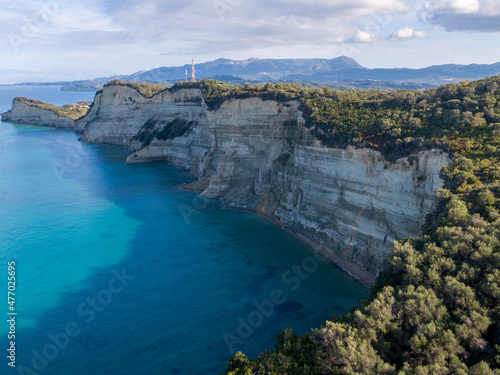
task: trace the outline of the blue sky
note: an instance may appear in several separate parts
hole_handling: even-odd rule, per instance
[[[260,58],[333,58],[345,54],[368,68],[410,67],[415,68],[444,63],[492,63],[500,61],[500,1],[496,0],[217,0],[151,0],[147,2],[132,0],[89,0],[82,2],[63,0],[0,0],[1,9],[0,16],[0,82],[7,82],[24,73],[18,71],[34,71],[48,79],[77,79],[114,73],[128,74],[161,66],[185,65],[194,57],[199,63],[221,57],[233,59]]]

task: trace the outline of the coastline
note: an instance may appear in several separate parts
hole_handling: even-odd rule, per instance
[[[74,126],[84,131],[80,138],[81,142],[111,144],[127,147],[133,153],[126,158],[128,163],[164,160],[187,171],[191,177],[204,177],[184,185],[185,190],[199,190],[203,198],[226,198],[225,207],[250,211],[274,219],[283,220],[286,224],[284,230],[302,233],[307,239],[294,235],[359,279],[366,286],[374,286],[376,275],[385,268],[386,258],[394,239],[417,236],[420,223],[434,204],[435,192],[443,184],[438,171],[450,161],[442,151],[435,149],[420,151],[413,156],[392,162],[387,160],[379,151],[368,148],[325,146],[296,121],[291,119],[300,119],[301,112],[291,104],[287,107],[281,102],[265,101],[258,97],[230,100],[210,116],[205,107],[192,104],[204,100],[201,92],[183,89],[147,100],[133,88],[115,85],[96,95],[91,111]],[[190,119],[195,117],[202,121],[189,134],[170,129],[174,121],[164,125],[164,116]],[[347,238],[356,238],[356,249],[343,245]],[[116,96],[124,101],[117,104],[113,101]],[[130,97],[136,105],[127,107]],[[125,121],[120,120],[123,113],[129,114]],[[295,146],[287,145],[290,139]],[[372,203],[366,206],[366,198]],[[144,118],[152,117],[143,124]],[[287,126],[291,120],[294,126]]]
[[[261,212],[257,210],[248,210],[271,221],[280,227],[297,238],[312,249],[322,255],[345,271],[352,277],[360,281],[365,287],[370,288],[374,286],[377,278],[357,264],[343,259],[334,253],[334,251],[323,245],[317,243],[301,234],[287,229],[285,223],[271,217],[264,212]],[[210,180],[208,177],[200,180],[189,183],[185,183],[181,186],[181,190],[201,192],[208,186]],[[52,127],[47,125],[39,125],[29,124],[27,125],[46,127]],[[224,204],[228,209],[241,210],[233,207],[229,207]],[[120,145],[115,145],[119,147],[125,147]],[[167,163],[173,165],[173,164],[164,161]]]
[[[251,211],[273,222],[281,227],[281,228],[294,236],[309,247],[314,251],[325,257],[333,263],[337,265],[351,276],[361,282],[366,288],[372,288],[376,282],[376,277],[366,270],[357,264],[343,259],[334,253],[334,251],[323,245],[319,244],[299,233],[288,230],[283,222],[280,221],[261,214],[255,211]]]
[[[257,210],[245,210],[227,206],[222,199],[224,205],[226,209],[251,212],[269,220],[298,239],[309,247],[314,251],[327,258],[328,260],[337,265],[351,276],[361,282],[366,288],[372,288],[376,282],[376,277],[372,274],[357,264],[341,258],[332,250],[323,245],[319,244],[299,233],[287,229],[285,223],[273,218],[266,214]],[[184,183],[181,188],[186,191],[196,191],[198,193],[208,186],[209,179],[205,178],[191,183]]]
[[[369,272],[363,269],[362,267],[355,263],[342,259],[331,250],[323,245],[318,244],[302,235],[298,233],[290,232],[291,233],[303,242],[319,253],[327,258],[331,261],[336,264],[350,275],[361,282],[362,284],[368,288],[374,287],[376,281],[376,277]]]

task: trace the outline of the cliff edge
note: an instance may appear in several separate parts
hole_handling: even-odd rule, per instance
[[[419,235],[428,215],[434,210],[436,192],[443,184],[440,174],[442,167],[451,163],[448,154],[435,148],[419,151],[389,162],[378,150],[360,147],[327,147],[306,122],[299,98],[283,96],[277,98],[267,95],[248,95],[241,97],[212,98],[208,103],[201,89],[194,87],[180,87],[145,96],[135,87],[122,83],[110,83],[96,94],[93,104],[79,109],[87,114],[81,118],[72,108],[58,107],[24,98],[15,98],[12,110],[2,115],[2,120],[68,128],[82,133],[80,138],[82,142],[112,144],[128,147],[131,153],[126,162],[132,163],[162,160],[184,169],[199,180],[185,188],[199,191],[203,198],[223,198],[227,207],[254,211],[275,221],[360,278],[366,285],[372,285],[377,274],[383,269],[394,241]]]
[[[254,211],[282,223],[289,230],[310,240],[323,252],[340,261],[344,267],[356,274],[356,266],[360,266],[374,276],[382,270],[394,240],[418,235],[427,216],[434,208],[436,191],[443,185],[440,176],[441,167],[450,163],[448,155],[437,148],[423,151],[390,163],[379,151],[365,148],[325,147],[305,126],[299,100],[275,101],[256,97],[227,99],[214,109],[210,109],[199,89],[166,90],[148,98],[132,88],[122,85],[108,85],[96,97],[93,107],[86,116],[77,121],[75,127],[83,130],[81,140],[85,142],[115,144],[128,147],[131,152],[127,162],[143,162],[163,160],[189,171],[200,182],[189,187],[201,190],[201,196],[207,198],[223,198],[228,207]],[[364,282],[372,285],[374,278],[367,277]]]

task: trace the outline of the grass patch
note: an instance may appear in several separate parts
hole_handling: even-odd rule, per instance
[[[90,102],[79,102],[75,104],[69,104],[62,106],[56,106],[39,100],[31,99],[23,97],[18,97],[13,100],[29,106],[53,112],[57,115],[67,117],[74,120],[78,119],[82,117],[87,114],[92,103]]]

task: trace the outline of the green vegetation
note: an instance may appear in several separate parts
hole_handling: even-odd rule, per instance
[[[70,85],[61,87],[61,91],[73,91],[77,92],[86,91],[95,92],[102,89],[103,85],[97,85],[83,84],[79,85],[74,84]]]
[[[193,121],[189,122],[183,119],[179,119],[175,118],[172,122],[167,123],[162,129],[158,131],[157,136],[159,140],[163,140],[171,139],[185,135],[196,123]]]
[[[387,92],[381,91],[354,91],[344,92],[327,88],[305,91],[303,98],[303,109],[307,117],[306,126],[312,129],[313,133],[327,145],[337,145],[353,144],[370,147],[380,150],[392,159],[410,154],[424,147],[442,147],[454,153],[469,155],[470,151],[463,149],[472,147],[471,142],[483,143],[488,142],[496,143],[492,132],[500,120],[496,107],[498,99],[496,77],[473,83],[465,82],[458,84],[450,84],[437,89],[420,92],[401,90]]]
[[[443,80],[438,82],[442,83],[427,83],[407,82],[398,81],[376,80],[365,79],[363,80],[346,80],[339,82],[303,82],[304,85],[309,86],[323,87],[328,86],[336,89],[345,90],[395,90],[400,89],[419,90],[430,89],[438,86],[442,84]]]
[[[33,99],[22,97],[18,97],[14,100],[30,106],[51,111],[59,116],[63,116],[68,117],[74,120],[78,119],[86,115],[92,103],[90,102],[79,102],[75,104],[68,104],[61,107],[57,106],[41,101]]]
[[[211,80],[179,83],[169,90],[174,91],[186,88],[199,88],[210,110],[215,110],[228,99],[258,97],[264,100],[275,100],[285,105],[292,100],[300,101],[307,129],[327,146],[348,146],[369,147],[380,151],[393,160],[432,147],[438,147],[452,154],[453,163],[443,170],[445,185],[438,193],[438,203],[435,213],[430,216],[423,235],[395,242],[389,266],[378,278],[370,297],[341,317],[334,317],[319,328],[300,337],[288,329],[278,335],[275,350],[262,353],[251,361],[242,353],[235,354],[228,362],[227,375],[254,374],[399,374],[500,374],[500,77],[493,77],[475,82],[466,81],[425,91],[342,91],[329,88],[306,88],[299,84],[231,85]],[[150,118],[134,139],[148,145],[155,138],[166,140],[186,134],[194,124],[178,119],[166,123]],[[24,98],[17,98],[22,102],[74,118],[78,116],[70,109]],[[108,84],[124,84],[149,97],[165,89],[161,86],[147,84],[113,81]],[[283,165],[290,163],[290,155],[284,154],[274,161]],[[284,126],[297,126],[292,121]]]
[[[496,111],[500,98],[498,88],[500,80],[495,77],[471,83],[467,81],[425,91],[402,90],[388,91],[341,91],[329,87],[317,88],[307,88],[298,83],[283,83],[260,85],[232,85],[207,79],[195,82],[179,82],[169,90],[176,91],[185,88],[199,88],[210,110],[216,109],[225,101],[235,98],[242,99],[252,97],[258,97],[264,100],[275,100],[282,103],[293,100],[300,100],[307,126],[317,138],[321,139],[326,146],[346,146],[350,144],[362,147],[369,147],[382,151],[390,160],[411,154],[421,149],[432,147],[439,147],[451,152],[460,154],[474,139],[483,144],[490,140],[495,143],[491,136],[500,126],[500,115]],[[295,125],[291,122],[284,125]]]
[[[254,374],[474,374],[500,374],[500,78],[494,77],[475,82],[461,82],[422,92],[408,91],[391,91],[344,92],[327,88],[303,89],[300,94],[308,128],[327,145],[354,144],[378,149],[393,158],[410,154],[427,147],[442,147],[454,157],[454,162],[444,170],[445,185],[438,193],[439,202],[435,213],[430,218],[421,237],[405,239],[394,244],[390,265],[378,278],[369,298],[363,301],[345,316],[333,318],[304,336],[298,336],[289,329],[279,334],[275,350],[262,353],[252,361],[240,352],[228,361],[227,375]]]
[[[289,162],[291,158],[291,155],[287,153],[280,155],[275,161],[274,159],[274,163],[276,163],[283,166],[286,166]]]
[[[254,85],[249,84],[241,85],[234,85],[209,79],[204,79],[196,82],[186,82],[182,81],[178,83],[169,90],[174,91],[189,88],[195,88],[200,89],[207,105],[210,110],[218,109],[223,102],[232,99],[243,99],[253,97],[258,97],[264,100],[275,100],[279,102],[284,102],[299,99],[300,91],[306,89],[298,83],[288,84],[277,83],[276,85],[269,83],[265,85]]]
[[[163,141],[185,135],[197,123],[193,121],[189,122],[183,119],[175,119],[168,123],[153,119],[150,119],[146,121],[137,135],[131,140],[142,142],[142,147],[147,147],[156,138]]]
[[[283,103],[292,100],[300,100],[300,94],[308,90],[320,90],[315,88],[309,89],[304,87],[298,83],[292,83],[288,84],[278,83],[274,84],[268,83],[264,85],[252,85],[248,83],[244,85],[233,85],[211,79],[204,79],[196,82],[186,81],[181,81],[170,88],[155,84],[117,80],[111,81],[104,86],[117,85],[121,85],[133,88],[146,97],[150,97],[162,91],[176,92],[182,89],[200,89],[203,95],[205,102],[210,110],[217,110],[223,102],[232,99],[243,99],[253,97],[258,97],[264,100],[274,100]]]
[[[162,91],[167,90],[167,87],[159,84],[155,84],[146,82],[138,82],[118,80],[114,80],[107,83],[104,87],[114,85],[121,85],[133,88],[146,97],[151,97]]]
[[[147,147],[152,141],[156,135],[155,128],[155,126],[158,122],[158,120],[152,119],[148,119],[144,124],[139,132],[132,138],[132,142],[134,141],[138,141],[143,143],[144,147]]]

